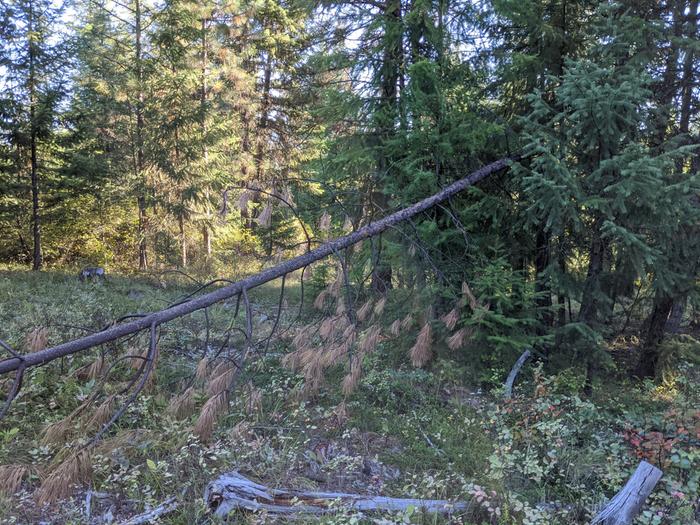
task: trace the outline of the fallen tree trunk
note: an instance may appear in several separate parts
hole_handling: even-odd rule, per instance
[[[217,516],[222,518],[237,510],[262,511],[272,514],[290,515],[307,514],[321,514],[351,509],[358,511],[405,511],[410,508],[433,513],[448,513],[467,510],[471,505],[467,502],[450,502],[446,500],[438,500],[403,498],[396,498],[336,492],[317,492],[286,489],[273,489],[254,482],[236,472],[222,474],[217,480],[210,482],[205,491],[204,500],[210,511]]]
[[[639,513],[646,499],[651,493],[663,474],[661,470],[644,461],[642,461],[621,491],[616,494],[602,510],[592,520],[591,525],[630,525]]]
[[[52,361],[135,333],[205,308],[280,277],[305,267],[312,263],[345,249],[364,239],[374,236],[403,221],[409,219],[460,192],[492,174],[508,167],[511,162],[521,158],[517,156],[496,161],[455,182],[441,191],[414,204],[346,235],[327,242],[313,250],[256,274],[196,298],[169,308],[148,314],[129,322],[118,324],[102,331],[49,348],[29,354],[0,361],[0,374],[16,371],[21,367],[26,368],[45,364]]]

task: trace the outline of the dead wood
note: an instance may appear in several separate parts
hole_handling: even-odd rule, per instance
[[[160,517],[173,512],[178,508],[178,503],[175,497],[170,497],[158,506],[148,511],[133,517],[121,523],[121,525],[140,525],[153,522]]]
[[[645,461],[642,461],[625,485],[592,520],[591,525],[630,525],[640,512],[645,501],[663,475],[662,471]]]
[[[505,383],[505,389],[504,398],[509,400],[512,396],[512,392],[515,380],[521,369],[531,354],[531,350],[525,350],[513,366],[509,374]]]
[[[445,500],[417,499],[413,498],[397,498],[336,492],[318,492],[289,489],[273,489],[252,481],[237,472],[229,472],[210,482],[205,491],[204,499],[210,511],[217,516],[222,518],[237,510],[262,511],[272,514],[292,515],[307,514],[325,514],[349,509],[359,511],[389,511],[400,512],[412,508],[432,513],[450,513],[467,510],[471,504],[467,502],[452,502]]]

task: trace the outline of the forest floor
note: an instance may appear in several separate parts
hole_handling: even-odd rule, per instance
[[[100,356],[98,349],[31,371],[7,418],[0,423],[0,465],[26,466],[21,483],[8,494],[0,478],[0,523],[92,524],[121,522],[176,496],[179,508],[160,519],[163,524],[213,523],[202,496],[208,482],[231,469],[268,486],[470,501],[470,510],[448,516],[428,515],[410,507],[406,512],[369,516],[346,510],[320,518],[303,518],[302,523],[545,524],[585,523],[623,484],[642,458],[660,467],[665,472],[638,523],[687,525],[699,522],[698,489],[700,474],[700,366],[688,356],[658,384],[629,382],[622,364],[607,371],[590,398],[580,397],[581,372],[575,365],[552,374],[529,362],[518,381],[514,400],[504,401],[496,385],[503,382],[507,368],[477,373],[467,351],[457,356],[441,348],[426,369],[414,369],[405,355],[413,342],[407,338],[381,340],[376,351],[367,356],[360,385],[346,400],[341,392],[342,366],[330,370],[321,389],[313,397],[302,394],[303,377],[280,364],[289,340],[274,343],[243,372],[227,413],[219,419],[212,438],[204,443],[191,430],[206,397],[199,388],[192,409],[175,417],[168,408],[173,396],[180,392],[205,352],[211,354],[222,345],[222,334],[236,311],[235,304],[221,304],[208,310],[208,324],[202,312],[165,325],[161,335],[156,379],[91,454],[89,471],[69,499],[41,508],[32,494],[55,465],[97,431],[87,418],[72,420],[60,439],[47,440],[45,426],[62,420],[103,384],[84,372]],[[76,337],[123,315],[158,310],[198,288],[182,277],[138,279],[110,276],[105,283],[79,283],[74,275],[51,272],[39,274],[0,271],[0,338],[23,350],[27,335],[43,329],[50,345]],[[269,331],[279,305],[279,286],[272,284],[251,292],[255,327],[262,336]],[[295,321],[301,290],[290,280],[282,307],[281,331]],[[263,514],[240,513],[228,523],[261,523],[284,522]],[[687,336],[676,344],[697,354],[696,342]],[[128,345],[141,352],[146,340],[134,339]],[[106,345],[104,352],[121,351]]]

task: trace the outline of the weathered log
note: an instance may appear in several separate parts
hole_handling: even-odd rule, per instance
[[[237,510],[262,511],[272,514],[294,515],[305,514],[323,514],[345,510],[368,511],[405,511],[410,508],[427,512],[448,514],[457,511],[467,510],[471,505],[467,502],[452,502],[445,500],[439,500],[404,498],[396,498],[336,492],[318,492],[287,489],[273,489],[252,481],[236,472],[230,472],[209,483],[205,491],[204,500],[210,511],[217,516],[222,518]]]
[[[512,368],[509,374],[505,383],[505,387],[504,398],[509,400],[512,396],[512,392],[514,383],[517,376],[527,360],[531,356],[531,351],[526,349],[521,355]]]
[[[663,475],[662,471],[645,461],[642,461],[621,491],[617,493],[599,513],[592,520],[591,525],[629,525],[640,512],[645,501]]]
[[[148,511],[133,517],[124,522],[120,525],[140,525],[153,522],[158,518],[174,511],[179,507],[175,497],[170,497],[158,506]]]
[[[114,325],[111,328],[40,351],[0,361],[0,374],[11,372],[23,366],[27,368],[45,364],[49,362],[141,331],[183,316],[233,297],[241,293],[305,267],[312,263],[339,252],[367,238],[374,236],[403,221],[411,218],[475,184],[490,175],[508,167],[512,161],[519,160],[520,155],[508,158],[504,158],[487,165],[430,196],[410,206],[369,224],[347,235],[328,241],[315,249],[251,276],[211,292],[169,308],[141,316],[132,321]]]

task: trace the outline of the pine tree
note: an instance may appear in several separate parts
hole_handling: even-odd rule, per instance
[[[64,46],[51,36],[61,31],[59,25],[60,9],[45,0],[27,0],[4,5],[1,12],[3,41],[0,45],[0,59],[5,71],[2,130],[13,151],[12,168],[7,170],[15,173],[22,182],[16,188],[23,192],[23,187],[29,186],[31,208],[32,270],[41,270],[44,259],[42,244],[42,179],[46,176],[48,168],[47,147],[55,130],[55,120],[58,105],[65,89],[62,78],[67,63],[64,54]],[[21,232],[19,236],[21,244],[27,244]]]

